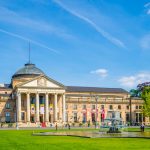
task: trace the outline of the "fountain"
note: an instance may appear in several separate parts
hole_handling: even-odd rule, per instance
[[[121,131],[119,131],[119,128],[123,127],[122,126],[122,119],[120,117],[120,112],[114,111],[113,110],[111,118],[108,118],[104,120],[110,122],[109,131],[106,132],[108,133],[121,133]]]

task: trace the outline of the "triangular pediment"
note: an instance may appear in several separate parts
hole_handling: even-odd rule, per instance
[[[65,88],[63,87],[65,86],[60,83],[46,76],[42,76],[44,75],[37,77],[33,79],[19,85],[16,87],[35,87],[33,88],[37,87],[50,88]]]

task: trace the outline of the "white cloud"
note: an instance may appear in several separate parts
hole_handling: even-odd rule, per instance
[[[149,7],[150,6],[150,2],[149,2],[145,4],[144,7]]]
[[[150,15],[150,9],[148,9],[147,12],[148,15]]]
[[[143,38],[142,38],[140,42],[140,46],[144,49],[150,49],[150,34],[145,35]]]
[[[119,81],[119,82],[122,86],[130,88],[134,88],[139,84],[141,83],[150,81],[150,72],[142,72],[144,73],[139,73],[134,75],[121,77],[118,81]]]
[[[119,47],[126,48],[125,44],[120,40],[115,37],[111,35],[100,27],[94,22],[87,17],[71,9],[62,3],[61,1],[57,0],[52,0],[56,3],[62,8],[71,14],[79,18],[84,21],[90,25],[100,34],[105,38],[111,42],[113,44]]]
[[[96,74],[103,78],[107,77],[108,75],[108,70],[106,69],[98,69],[94,71],[91,71],[92,74]]]
[[[150,15],[150,2],[149,2],[144,5],[144,6],[146,10],[147,15]]]

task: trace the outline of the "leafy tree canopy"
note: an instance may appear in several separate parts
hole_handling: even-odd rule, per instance
[[[131,89],[130,92],[131,97],[139,97],[143,99],[144,101],[143,108],[142,109],[144,116],[149,117],[150,117],[150,82],[144,82],[146,83],[139,84],[137,87],[137,89]]]
[[[142,108],[144,116],[150,117],[150,86],[146,86],[148,87],[144,87],[142,93],[141,92],[141,97],[144,101],[143,110]]]

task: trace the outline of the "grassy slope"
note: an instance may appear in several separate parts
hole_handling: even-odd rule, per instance
[[[68,149],[73,150],[71,149],[94,150],[104,150],[108,149],[123,150],[128,150],[133,149],[140,150],[144,149],[145,150],[149,150],[150,148],[150,140],[148,139],[139,139],[135,138],[131,139],[129,138],[120,138],[122,139],[116,138],[90,139],[86,138],[70,137],[42,136],[32,136],[32,131],[26,131],[28,130],[22,131],[14,131],[10,130],[12,131],[0,131],[0,150],[10,150],[8,149],[14,150],[18,149],[19,150],[39,150],[37,149],[44,150],[49,150],[47,149],[55,150],[59,150]]]

